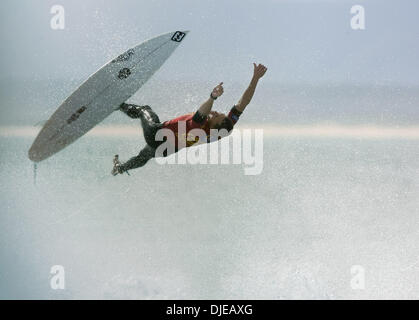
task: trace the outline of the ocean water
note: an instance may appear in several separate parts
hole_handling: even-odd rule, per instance
[[[0,298],[55,299],[121,299],[344,299],[418,298],[419,264],[419,152],[417,139],[388,139],[264,137],[264,169],[261,175],[245,176],[242,165],[160,165],[152,161],[143,168],[131,172],[131,176],[111,177],[112,157],[118,153],[123,160],[136,154],[144,143],[142,137],[112,138],[86,136],[57,155],[39,164],[35,186],[33,166],[26,155],[34,137],[4,137],[0,137]],[[55,265],[63,265],[65,272],[65,290],[52,290],[50,286],[51,268]],[[361,266],[365,273],[365,289],[355,289],[351,286],[353,266]]]

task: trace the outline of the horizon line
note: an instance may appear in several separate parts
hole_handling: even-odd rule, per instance
[[[328,124],[298,125],[278,125],[268,124],[262,125],[256,124],[252,125],[249,124],[245,125],[237,125],[236,129],[243,130],[249,130],[262,129],[265,137],[303,137],[326,138],[356,138],[379,139],[391,138],[404,139],[419,139],[419,126],[398,126],[358,125]],[[86,135],[90,137],[104,137],[108,138],[129,137],[138,137],[143,135],[142,130],[140,125],[98,125],[89,131]],[[23,138],[36,137],[41,128],[39,127],[20,125],[22,126],[0,126],[0,137],[19,137]]]

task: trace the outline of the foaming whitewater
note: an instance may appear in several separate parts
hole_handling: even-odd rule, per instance
[[[264,137],[264,171],[258,176],[245,176],[240,165],[160,165],[152,161],[145,167],[131,172],[131,176],[111,177],[112,156],[118,153],[123,160],[137,153],[144,143],[142,137],[105,137],[90,135],[38,165],[37,185],[33,185],[33,165],[25,156],[33,138],[5,136],[0,138],[2,152],[0,170],[1,176],[0,229],[1,253],[0,262],[1,298],[47,298],[218,299],[268,299],[415,298],[418,294],[418,227],[419,189],[417,139],[375,139],[312,137]],[[52,265],[61,265],[65,268],[66,290],[52,290],[50,286]],[[351,287],[351,268],[358,265],[365,269],[365,290],[356,290]]]

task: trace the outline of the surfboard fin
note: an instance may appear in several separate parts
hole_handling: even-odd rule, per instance
[[[34,186],[36,186],[37,170],[37,163],[34,162],[33,165],[33,178],[34,176],[33,180]]]

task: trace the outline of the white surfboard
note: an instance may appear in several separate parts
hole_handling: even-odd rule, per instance
[[[137,91],[165,62],[185,37],[188,31],[177,31],[164,34],[146,41],[122,54],[104,66],[91,76],[74,92],[68,97],[46,123],[36,138],[28,153],[29,159],[35,162],[39,162],[55,154],[82,136],[108,116]]]

